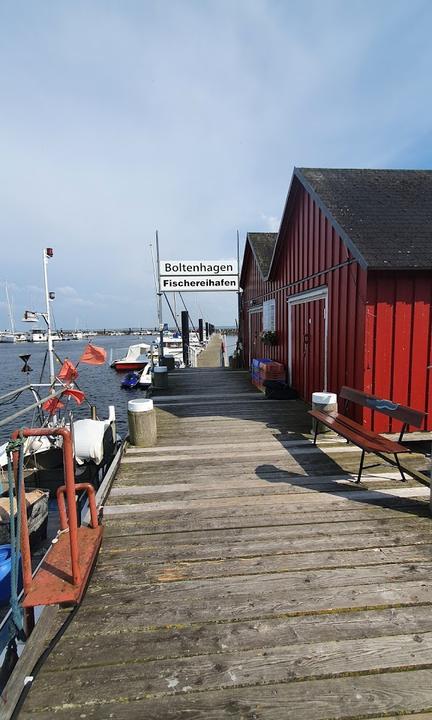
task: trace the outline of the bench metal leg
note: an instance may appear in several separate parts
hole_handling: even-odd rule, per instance
[[[394,454],[397,466],[401,475],[401,477],[402,481],[406,481],[406,478],[404,474],[397,454]]]
[[[362,450],[362,454],[361,456],[360,463],[357,480],[356,479],[356,483],[360,483],[363,467],[365,455],[365,450]]]
[[[319,423],[316,419],[315,422],[315,428],[314,439],[313,444],[316,445],[318,433],[319,431]]]

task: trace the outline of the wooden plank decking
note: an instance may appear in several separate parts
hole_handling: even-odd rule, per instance
[[[406,717],[422,720],[432,719],[432,527],[428,509],[428,489],[411,480],[402,484],[393,468],[383,464],[368,469],[361,489],[348,479],[357,467],[360,452],[333,437],[313,450],[308,439],[309,421],[304,403],[268,401],[250,386],[246,373],[219,369],[184,370],[170,375],[170,394],[155,400],[158,407],[158,447],[144,450],[130,448],[123,460],[105,511],[105,536],[99,560],[85,599],[35,679],[19,717],[35,720],[61,719],[230,720],[315,720]],[[408,462],[425,465],[417,454]],[[365,465],[376,464],[371,455]]]

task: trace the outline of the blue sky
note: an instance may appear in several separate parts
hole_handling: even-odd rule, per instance
[[[56,290],[55,315],[59,327],[153,325],[156,319],[150,248],[156,227],[160,232],[161,256],[166,259],[221,259],[235,256],[236,232],[276,230],[294,166],[355,167],[431,167],[432,2],[421,0],[301,0],[116,0],[1,0],[0,7],[0,233],[2,248],[0,282],[9,281],[17,319],[27,306],[41,307],[41,254],[43,246],[53,246],[56,254],[50,264],[51,289]],[[202,315],[211,322],[233,324],[237,307],[234,294],[185,295],[193,318]],[[0,290],[0,328],[8,324],[3,290]]]

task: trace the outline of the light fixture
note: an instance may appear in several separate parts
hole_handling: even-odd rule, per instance
[[[22,319],[22,322],[38,322],[38,313],[31,311],[26,310]]]

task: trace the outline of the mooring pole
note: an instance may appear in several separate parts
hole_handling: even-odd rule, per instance
[[[198,323],[198,327],[199,341],[202,343],[204,339],[204,332],[203,323],[203,319],[199,318]]]
[[[209,323],[207,322],[205,322],[205,332],[206,340],[208,340],[209,336]]]
[[[189,315],[187,310],[183,310],[185,311],[181,311],[182,344],[183,350],[183,361],[186,367],[189,365]]]

